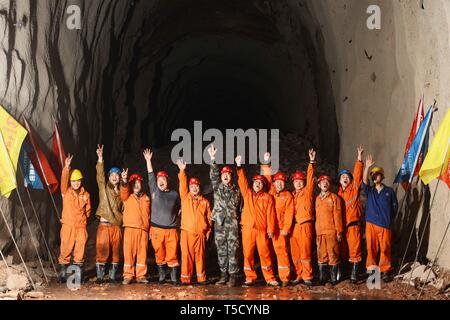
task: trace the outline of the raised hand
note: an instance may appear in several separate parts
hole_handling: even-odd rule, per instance
[[[178,167],[180,171],[182,171],[186,169],[186,162],[182,160],[184,159],[179,159],[177,162]]]
[[[150,161],[151,161],[153,154],[153,153],[150,148],[146,149],[145,149],[143,153],[143,155],[145,159],[147,162]]]
[[[65,160],[65,167],[69,168],[71,164],[73,157],[74,156],[69,153],[66,159]]]
[[[122,180],[125,184],[127,182],[128,174],[128,168],[124,169],[123,169],[121,174]]]
[[[364,149],[362,145],[358,145],[357,149],[358,159],[360,161],[362,161],[362,156],[364,152]]]
[[[98,157],[98,161],[101,162],[103,159],[103,151],[104,145],[99,145],[98,143],[96,152]]]
[[[316,151],[313,149],[309,149],[309,153],[308,151],[310,161],[315,161],[316,155]]]
[[[266,163],[270,162],[271,154],[268,152],[267,151],[264,155],[264,162]]]
[[[366,158],[366,166],[367,168],[373,166],[375,164],[375,160],[374,162],[372,155],[369,154]]]
[[[208,152],[212,161],[213,160],[215,159],[216,152],[217,154],[217,149],[213,146],[215,145],[211,145],[208,149]]]
[[[241,155],[238,155],[235,159],[235,161],[238,167],[242,166],[241,165],[242,159]]]

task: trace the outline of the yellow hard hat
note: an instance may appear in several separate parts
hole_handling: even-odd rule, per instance
[[[83,176],[80,170],[76,169],[75,169],[71,171],[70,180],[73,181],[77,181],[83,179]]]
[[[371,177],[375,174],[379,173],[383,175],[384,177],[384,169],[380,167],[376,167],[372,168],[370,173]]]

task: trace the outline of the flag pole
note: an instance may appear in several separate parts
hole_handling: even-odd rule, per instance
[[[56,275],[57,273],[56,267],[54,261],[54,257],[50,249],[44,233],[35,208],[32,199],[30,192],[28,188],[29,187],[25,187],[26,190],[28,195],[29,201],[31,205],[35,217],[42,237],[48,253],[50,261],[55,272]],[[19,168],[22,176],[25,179],[23,171],[20,165],[19,164]]]
[[[19,199],[23,214],[31,237],[31,241],[35,249],[41,268],[45,279],[48,284],[48,279],[40,256],[38,248],[36,244],[36,239],[33,234],[32,231],[29,221],[29,220],[26,214],[22,199],[18,190],[17,181],[12,162],[9,156],[8,150],[7,150],[3,135],[1,131],[0,129],[0,139],[1,145],[6,156],[8,165],[10,172],[11,176],[13,179],[15,183],[15,190]]]
[[[10,270],[9,267],[9,266],[7,262],[1,249],[0,250],[0,254],[2,258],[2,259],[4,262],[6,266],[7,271],[8,275]]]
[[[35,147],[33,138],[31,135],[31,130],[29,126],[28,122],[25,117],[23,117],[26,128],[30,135],[30,138],[32,141],[31,145],[32,144],[35,155],[39,165],[41,171],[44,177],[45,182],[46,186],[51,198],[53,205],[59,221],[61,220],[61,217],[58,210],[52,193],[45,173],[42,166],[39,156]]]

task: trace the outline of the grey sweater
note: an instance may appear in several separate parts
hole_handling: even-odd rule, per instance
[[[177,192],[172,190],[166,191],[162,191],[157,187],[155,174],[153,172],[148,174],[151,200],[151,225],[155,227],[169,229],[177,228],[178,222],[178,216],[179,210],[181,205],[179,196]]]

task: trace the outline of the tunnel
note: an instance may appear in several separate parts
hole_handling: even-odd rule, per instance
[[[94,209],[98,202],[98,191],[95,176],[96,148],[99,143],[104,144],[106,165],[124,167],[145,174],[142,151],[149,146],[157,151],[156,165],[175,175],[178,169],[170,160],[173,130],[183,128],[193,132],[194,121],[201,121],[204,129],[279,129],[281,169],[289,173],[306,167],[308,147],[317,149],[321,174],[335,175],[338,169],[354,167],[357,145],[363,144],[367,153],[374,154],[377,164],[385,168],[387,185],[391,185],[403,160],[405,145],[419,97],[424,93],[427,106],[435,99],[440,107],[431,126],[433,134],[443,119],[450,95],[448,68],[450,5],[444,0],[418,5],[419,1],[313,0],[199,0],[193,1],[127,0],[21,1],[0,2],[0,31],[4,35],[0,42],[0,102],[15,118],[26,117],[39,135],[46,153],[50,154],[54,119],[58,122],[66,152],[75,154],[74,165],[84,170],[86,187],[91,191]],[[416,215],[420,217],[416,232],[426,231],[426,241],[420,255],[423,261],[433,258],[444,233],[449,210],[448,192],[434,182],[428,187],[418,184],[416,192],[407,198],[401,188],[396,188],[399,198],[405,197],[405,209],[400,212],[395,239],[403,249]],[[2,199],[0,204],[11,222],[19,245],[28,259],[35,258],[24,221],[14,213],[21,207],[14,194],[10,200]],[[30,190],[48,238],[57,245],[59,233],[49,196],[41,190]],[[381,29],[370,29],[367,22],[373,13],[368,9],[374,3],[381,9]],[[18,257],[4,226],[0,223],[2,250]],[[95,218],[89,228],[90,242],[88,258],[92,266],[95,259]],[[449,244],[447,239],[437,264],[445,268],[450,266]],[[192,166],[192,172],[208,180],[208,165]],[[414,259],[415,248],[411,248],[408,257]],[[211,197],[211,188],[207,185],[205,192]],[[25,201],[26,210],[31,210],[31,204]],[[425,224],[426,216],[431,210],[430,220]],[[56,196],[57,207],[62,201]]]

